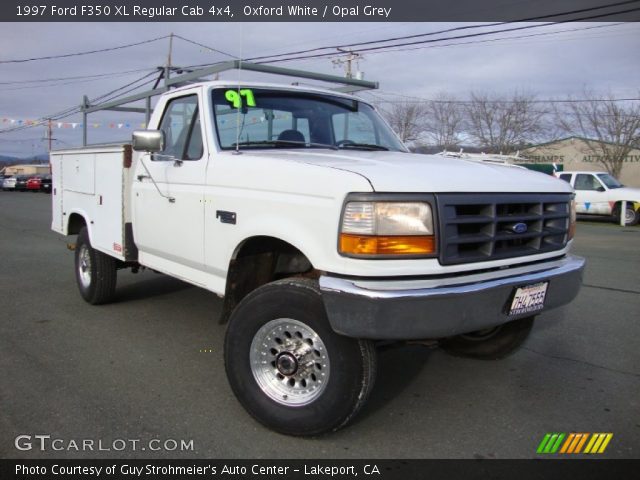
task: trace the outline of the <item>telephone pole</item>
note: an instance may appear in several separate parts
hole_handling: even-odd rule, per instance
[[[345,64],[345,74],[346,78],[353,78],[353,62],[358,62],[362,57],[360,54],[338,48],[339,51],[347,54],[346,58],[338,58],[333,60],[332,63],[337,66]],[[358,75],[361,72],[357,72]]]
[[[170,73],[172,65],[172,51],[173,39],[174,35],[171,31],[169,38],[169,49],[167,59],[167,64],[165,70],[165,86],[167,81],[168,81],[170,77]]]
[[[52,141],[56,139],[52,139],[52,121],[49,117],[49,119],[47,119],[47,133],[48,147],[48,151],[51,152],[52,148]]]

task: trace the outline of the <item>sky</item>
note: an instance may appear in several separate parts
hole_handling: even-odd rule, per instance
[[[376,98],[399,99],[411,96],[429,99],[441,92],[464,99],[472,90],[506,95],[517,90],[536,94],[541,99],[578,95],[585,89],[622,98],[640,98],[639,77],[640,23],[628,23],[619,25],[581,22],[557,25],[468,40],[449,41],[443,43],[474,43],[377,53],[366,53],[357,64],[365,79],[378,81],[381,86]],[[420,23],[288,23],[3,23],[0,32],[0,60],[20,59],[85,51],[138,42],[172,33],[238,57],[246,58],[330,45],[335,45],[436,31],[466,24]],[[10,128],[20,121],[34,120],[79,104],[84,94],[93,98],[133,81],[167,62],[169,40],[163,40],[116,51],[59,59],[0,64],[0,130]],[[89,124],[99,124],[99,128],[89,128],[89,142],[127,140],[144,119],[140,116],[113,112],[99,112],[89,116]],[[45,129],[40,126],[16,132],[0,132],[0,155],[26,157],[46,152]],[[174,38],[171,64],[181,66],[218,62],[230,58],[203,47]],[[339,75],[344,75],[344,67],[333,63],[337,57],[284,62],[276,65]],[[54,125],[54,149],[81,144],[81,129]],[[129,70],[139,71],[90,79],[29,83],[41,79],[123,72]],[[290,82],[288,79],[245,74],[246,79]],[[515,39],[503,38],[559,31],[563,33]],[[59,122],[79,123],[82,116],[77,115]],[[237,72],[224,74],[223,78],[237,78]],[[503,40],[478,43],[499,36]]]

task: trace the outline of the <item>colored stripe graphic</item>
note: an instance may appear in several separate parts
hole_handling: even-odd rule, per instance
[[[551,436],[551,434],[549,433],[547,433],[539,445],[537,449],[537,453],[540,454],[544,452],[544,449]]]
[[[583,440],[583,434],[579,433],[576,433],[573,441],[569,447],[567,453],[571,454],[574,453],[579,442]]]
[[[555,443],[558,436],[558,434],[557,433],[553,433],[547,444],[543,452],[544,453],[552,453],[551,450]]]
[[[546,433],[537,449],[537,454],[553,454],[557,453],[564,454],[602,454],[606,449],[613,436],[612,433],[567,433]]]
[[[575,454],[581,453],[582,448],[586,441],[589,436],[589,433],[583,433],[579,435],[581,435],[581,439],[580,440],[575,448],[575,451],[572,453],[577,453]]]
[[[560,447],[561,444],[563,439],[565,438],[565,433],[560,433],[555,443],[551,449],[550,453],[556,453]]]
[[[598,434],[593,434],[586,447],[584,453],[590,453],[592,448],[596,442],[598,438]]]
[[[612,433],[595,433],[589,443],[584,453],[594,454],[597,453],[602,453],[604,452],[612,437]]]
[[[598,453],[603,453],[611,440],[613,435],[612,433],[607,433],[605,439],[599,449]]]
[[[567,453],[567,451],[569,447],[573,441],[576,435],[575,433],[571,433],[567,438],[561,449],[559,453],[563,453],[561,454]]]
[[[544,437],[537,449],[537,453],[542,453],[546,454],[550,453],[552,454],[557,452],[561,445],[563,440],[567,434],[564,433],[547,433]]]

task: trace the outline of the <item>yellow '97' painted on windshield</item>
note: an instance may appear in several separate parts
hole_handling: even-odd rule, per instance
[[[251,89],[242,89],[238,91],[236,90],[227,90],[225,93],[225,98],[232,104],[233,108],[241,108],[243,105],[243,96],[247,106],[252,107],[256,106],[255,98]]]

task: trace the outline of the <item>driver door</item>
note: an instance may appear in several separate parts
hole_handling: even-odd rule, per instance
[[[594,174],[581,173],[576,175],[574,185],[574,189],[576,193],[576,209],[578,213],[606,215],[611,213],[608,201],[608,196],[606,188]]]
[[[172,97],[166,102],[159,129],[165,133],[165,149],[159,153],[142,155],[137,165],[133,186],[134,204],[134,237],[140,252],[140,259],[145,265],[182,278],[188,275],[192,282],[196,277],[186,269],[204,270],[204,184],[208,157],[203,144],[203,127],[201,122],[202,100],[198,92]]]

